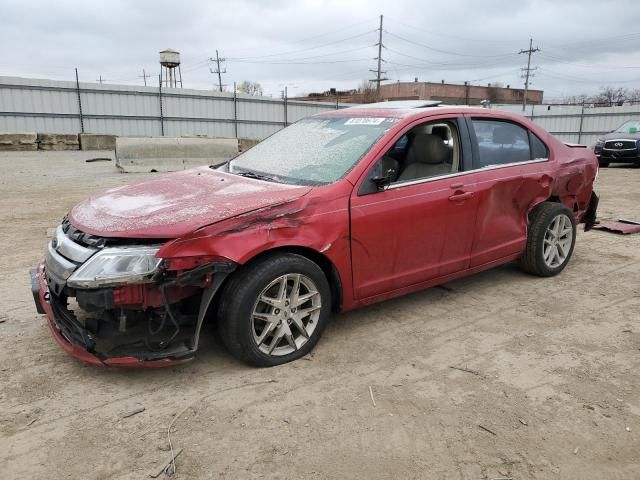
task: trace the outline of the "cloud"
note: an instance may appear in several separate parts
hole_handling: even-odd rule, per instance
[[[0,67],[2,74],[72,80],[74,67],[78,67],[81,80],[94,82],[99,75],[115,83],[142,83],[142,68],[156,76],[159,72],[158,51],[168,47],[181,51],[184,87],[212,88],[214,81],[207,59],[218,51],[226,60],[223,82],[253,80],[262,83],[267,93],[277,95],[286,85],[291,95],[336,88],[351,88],[373,75],[369,70],[375,68],[378,16],[384,13],[383,64],[390,81],[418,79],[436,81],[474,81],[481,84],[497,81],[514,86],[523,84],[520,74],[527,58],[517,52],[528,47],[530,36],[542,51],[533,55],[533,65],[538,67],[531,87],[544,89],[546,98],[597,90],[599,86],[610,84],[636,88],[640,67],[640,4],[633,1],[519,1],[503,0],[430,2],[420,1],[261,1],[257,0],[205,1],[51,1],[33,0],[26,2],[2,1],[3,18],[0,33]]]

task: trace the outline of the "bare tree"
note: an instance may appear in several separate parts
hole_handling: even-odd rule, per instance
[[[376,88],[373,82],[367,80],[363,80],[358,88],[358,92],[361,97],[362,103],[372,103],[377,101],[376,94]]]
[[[640,102],[640,89],[634,89],[627,92],[627,100],[631,102]]]
[[[627,98],[628,94],[627,88],[619,87],[605,86],[600,88],[600,92],[594,99],[594,103],[600,103],[609,106],[622,105]]]
[[[247,94],[253,96],[263,96],[263,91],[262,87],[258,82],[254,82],[245,80],[236,88],[238,92]]]
[[[581,93],[581,94],[566,96],[562,98],[561,103],[570,104],[577,104],[577,105],[585,103],[594,103],[594,97],[589,95],[585,93]]]

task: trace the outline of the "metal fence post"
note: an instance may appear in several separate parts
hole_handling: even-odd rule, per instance
[[[164,125],[163,105],[162,98],[162,78],[160,73],[159,78],[159,91],[158,95],[159,101],[160,116],[161,136],[165,136]]]
[[[585,104],[583,100],[582,105],[580,119],[578,137],[578,143],[581,143],[581,139],[583,130],[584,114],[585,108]]]
[[[81,97],[78,74],[78,70],[79,69],[75,68],[76,86],[77,97],[79,113],[79,118],[81,130],[81,134],[85,132],[84,126],[83,117]]]
[[[531,105],[531,114],[530,118],[533,122],[534,118],[534,106],[536,105],[532,104]]]
[[[237,105],[237,91],[236,82],[234,82],[233,102],[234,106],[234,130],[235,138],[238,138],[238,126]]]
[[[284,127],[286,127],[288,123],[288,117],[287,119],[288,113],[288,103],[287,86],[285,86],[284,89],[284,103],[283,101],[284,109]]]

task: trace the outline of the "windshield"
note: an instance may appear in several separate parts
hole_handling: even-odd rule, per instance
[[[619,127],[615,130],[615,132],[620,133],[631,133],[631,134],[640,132],[640,121],[636,120],[631,120],[624,123]]]
[[[351,117],[339,116],[331,117],[323,116],[305,119],[279,131],[228,163],[228,172],[239,174],[256,174],[265,178],[286,183],[303,184],[322,184],[334,182],[346,174],[385,132],[397,121],[393,118],[377,117]]]

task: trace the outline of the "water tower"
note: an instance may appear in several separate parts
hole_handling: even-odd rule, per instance
[[[180,66],[180,53],[171,49],[167,49],[160,52],[161,75],[160,77],[162,84],[166,87],[173,88],[182,87],[182,80]]]

